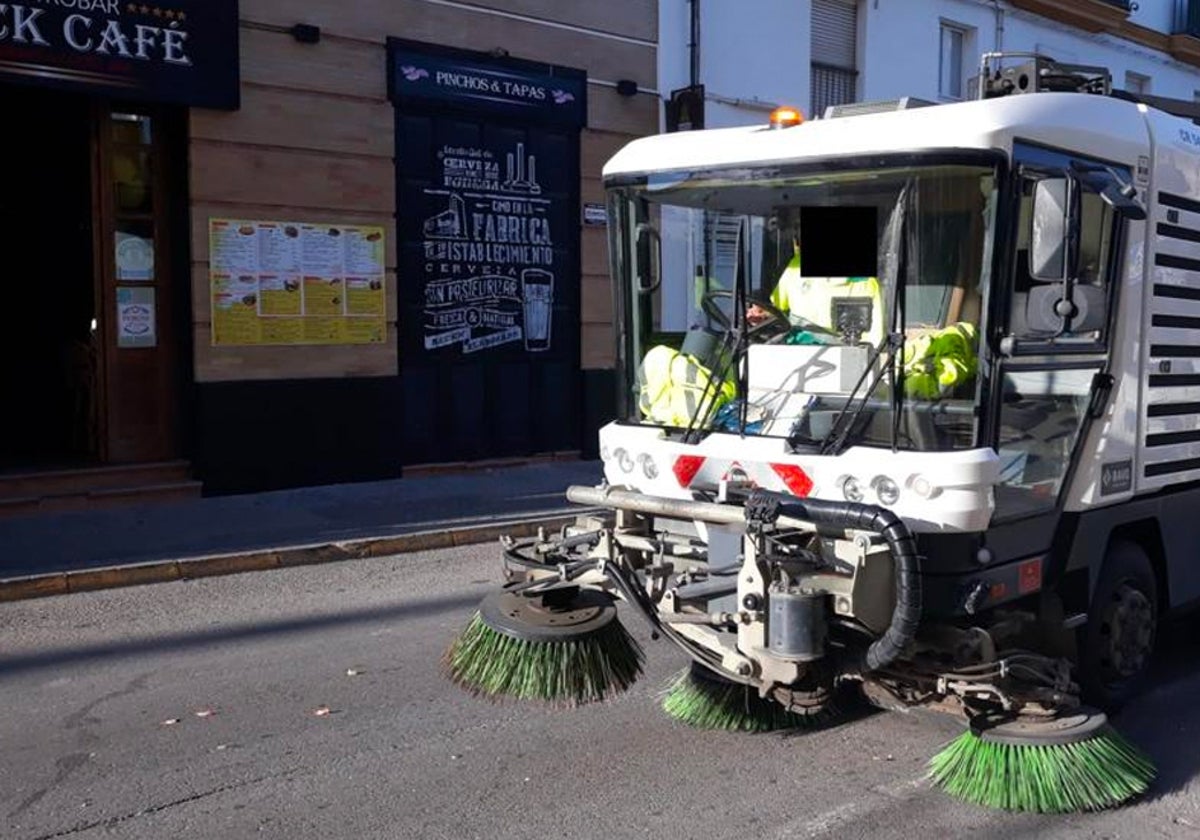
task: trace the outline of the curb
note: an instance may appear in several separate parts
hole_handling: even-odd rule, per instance
[[[574,513],[520,520],[339,542],[301,545],[261,550],[52,573],[0,580],[0,603],[81,592],[228,575],[255,571],[377,557],[494,542],[506,535],[518,538],[535,536],[540,528],[554,530],[575,523],[578,517],[593,513],[594,509],[580,509]]]

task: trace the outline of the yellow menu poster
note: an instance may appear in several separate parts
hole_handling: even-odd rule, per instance
[[[373,226],[211,218],[210,223],[210,290],[212,301],[212,344],[225,346],[383,343],[386,339],[385,244],[383,227]]]

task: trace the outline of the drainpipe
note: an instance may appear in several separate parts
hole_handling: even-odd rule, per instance
[[[700,68],[700,15],[699,0],[688,0],[690,8],[690,32],[689,55],[690,66],[689,71],[689,86],[695,86],[699,84]]]
[[[1003,52],[1004,18],[1004,11],[1000,4],[1000,0],[992,0],[995,17],[995,41],[994,52]]]

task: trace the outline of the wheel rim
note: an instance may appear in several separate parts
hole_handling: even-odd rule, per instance
[[[1153,604],[1145,593],[1128,581],[1118,586],[1103,615],[1101,627],[1101,632],[1104,643],[1101,663],[1106,683],[1118,684],[1132,678],[1146,668],[1153,645],[1155,620]]]

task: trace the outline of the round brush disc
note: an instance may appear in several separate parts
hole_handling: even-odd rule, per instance
[[[1106,715],[1101,711],[1087,707],[1080,707],[1050,718],[1042,719],[1028,717],[1015,719],[1010,716],[984,714],[974,717],[970,723],[970,730],[984,742],[1019,746],[1045,746],[1071,744],[1085,741],[1095,736],[1107,723]]]
[[[604,592],[595,589],[582,588],[567,590],[556,590],[531,597],[507,590],[497,590],[488,595],[480,605],[479,610],[483,622],[493,630],[519,640],[542,642],[566,642],[585,638],[604,628],[616,619],[617,611],[612,598]]]

